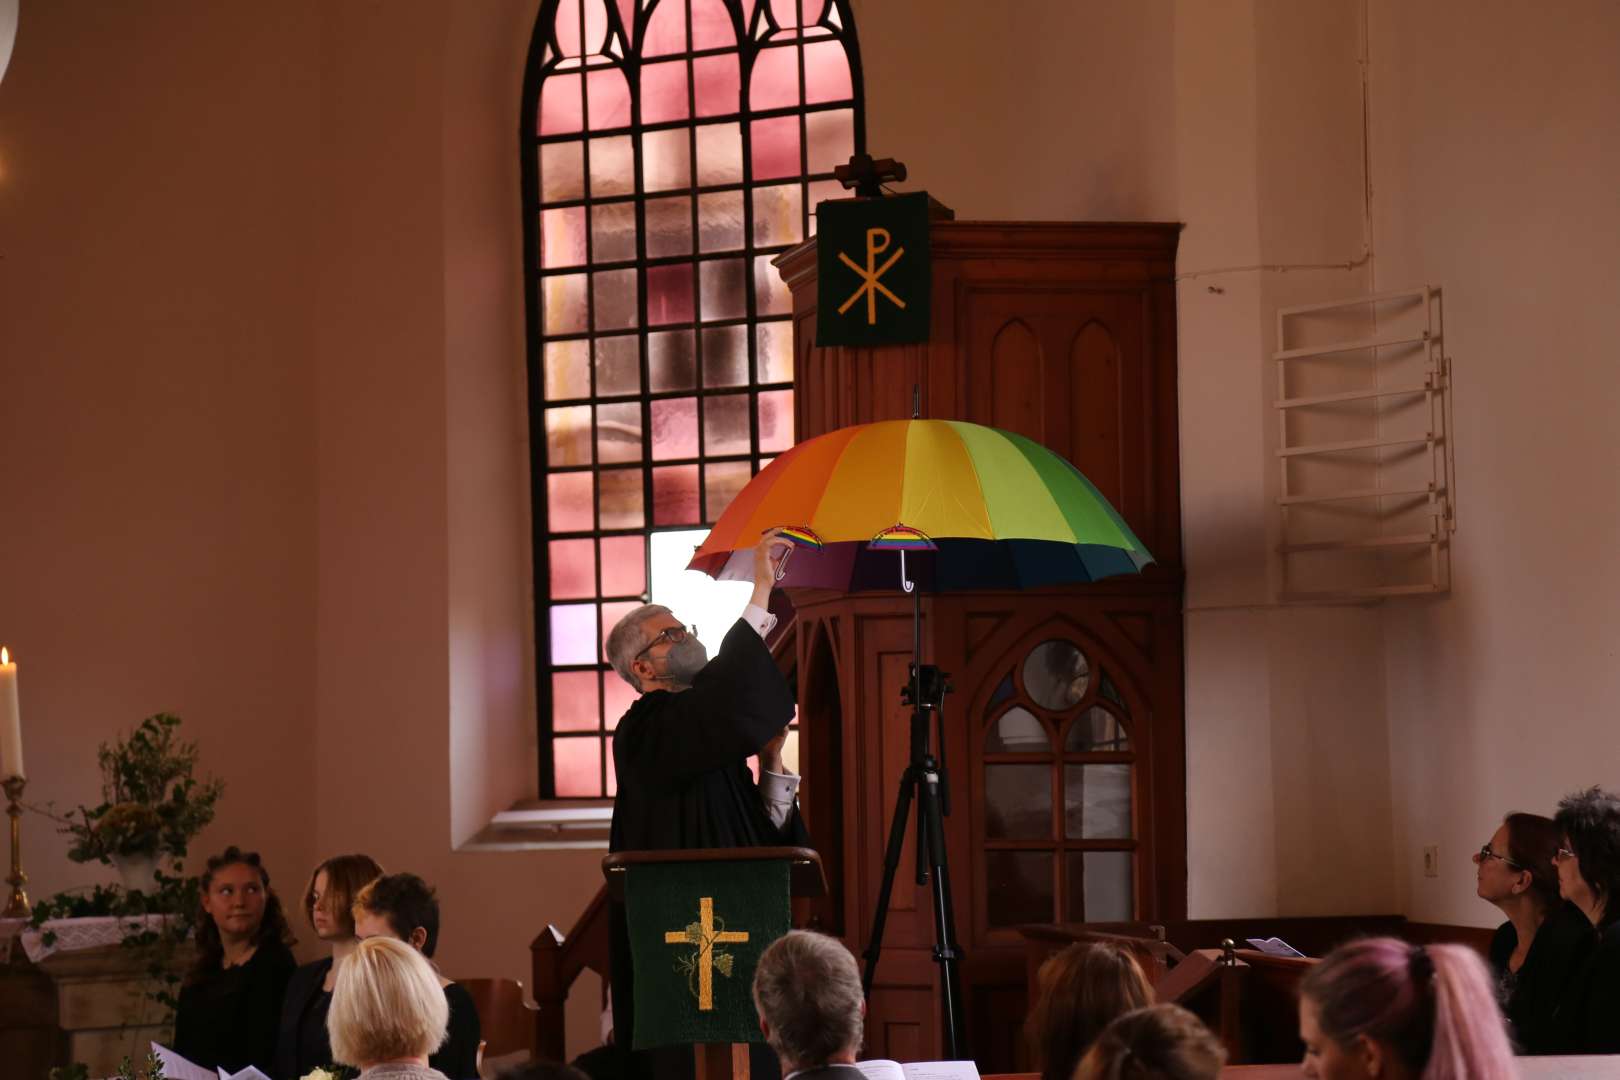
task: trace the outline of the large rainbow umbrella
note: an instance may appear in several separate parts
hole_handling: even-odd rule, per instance
[[[878,422],[842,428],[793,446],[755,476],[728,506],[688,566],[720,579],[751,580],[754,546],[765,531],[780,528],[804,553],[786,560],[782,585],[853,590],[921,587],[928,590],[1020,588],[1085,581],[1140,571],[1153,558],[1111,505],[1075,466],[1037,443],[1007,431],[960,421],[914,419]]]

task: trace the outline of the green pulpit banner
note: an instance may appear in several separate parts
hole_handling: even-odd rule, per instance
[[[755,966],[766,945],[787,933],[791,925],[789,864],[786,860],[645,864],[626,867],[625,904],[634,975],[634,1050],[673,1044],[762,1042],[751,992]]]
[[[817,345],[866,347],[923,342],[928,339],[930,322],[930,228],[926,192],[878,198],[825,201],[817,205]]]

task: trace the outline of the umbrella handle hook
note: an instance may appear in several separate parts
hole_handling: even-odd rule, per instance
[[[779,560],[776,564],[774,572],[774,577],[777,582],[781,582],[786,574],[790,558],[796,548],[792,546],[788,546],[783,552]]]
[[[913,593],[916,583],[909,579],[906,570],[906,553],[903,548],[899,553],[900,559],[900,566],[903,591],[908,594]]]

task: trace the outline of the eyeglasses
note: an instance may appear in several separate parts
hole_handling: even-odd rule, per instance
[[[1478,854],[1479,860],[1482,864],[1485,860],[1494,858],[1502,861],[1509,866],[1517,870],[1525,869],[1521,864],[1507,856],[1499,854],[1492,849],[1488,841],[1481,848]]]
[[[1554,863],[1566,860],[1573,860],[1577,858],[1576,854],[1573,850],[1563,847],[1558,847],[1554,856]]]
[[[657,634],[633,659],[639,659],[644,656],[652,649],[664,642],[675,644],[681,643],[689,637],[698,637],[698,631],[695,624],[689,627],[685,626],[669,627]]]

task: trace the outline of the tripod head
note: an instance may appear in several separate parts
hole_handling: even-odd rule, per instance
[[[942,709],[944,695],[954,690],[949,681],[950,675],[933,665],[918,665],[914,663],[910,665],[910,677],[901,692],[903,704],[914,709],[933,711]]]

